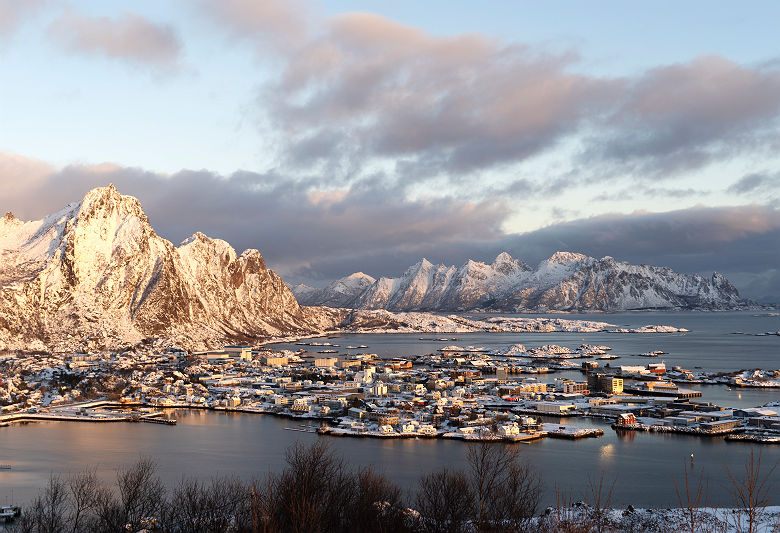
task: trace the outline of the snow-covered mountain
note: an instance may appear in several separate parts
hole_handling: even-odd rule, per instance
[[[376,281],[374,278],[361,272],[357,272],[348,276],[335,281],[327,286],[319,289],[300,284],[291,288],[300,305],[322,305],[332,307],[346,307]]]
[[[316,329],[324,315],[316,310],[301,307],[278,275],[268,268],[258,250],[246,250],[239,256],[227,242],[196,233],[177,247],[155,233],[136,198],[120,195],[113,185],[92,190],[82,199],[41,220],[24,222],[9,213],[0,219],[0,349],[58,349],[69,350],[100,347],[113,348],[132,345],[150,337],[164,337],[183,347],[215,346],[230,340],[244,340]]]
[[[468,260],[462,267],[435,265],[424,259],[412,266],[399,278],[379,278],[351,300],[343,299],[336,304],[327,302],[316,290],[305,295],[307,303],[364,309],[385,309],[395,311],[438,311],[449,312],[480,309],[508,312],[541,311],[614,311],[637,309],[725,309],[738,307],[743,304],[736,289],[721,274],[715,273],[709,278],[696,275],[679,274],[668,268],[618,262],[611,257],[597,259],[576,253],[558,252],[540,263],[535,269],[503,252],[490,264]]]

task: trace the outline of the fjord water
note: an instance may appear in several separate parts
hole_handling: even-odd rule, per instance
[[[627,365],[644,364],[655,361],[638,355],[653,350],[662,350],[667,353],[656,360],[666,360],[667,366],[677,365],[691,369],[698,367],[715,372],[754,368],[778,368],[780,364],[780,336],[763,334],[780,331],[780,317],[767,312],[682,312],[678,313],[637,312],[608,314],[512,315],[503,314],[498,316],[528,316],[606,322],[620,327],[635,328],[650,324],[657,325],[668,325],[689,329],[689,333],[657,334],[576,333],[555,332],[551,333],[500,333],[349,335],[337,336],[338,340],[319,338],[310,341],[328,341],[338,343],[344,352],[373,352],[382,357],[405,357],[434,352],[445,345],[435,339],[444,337],[458,340],[446,343],[464,347],[470,345],[488,348],[506,348],[518,343],[531,347],[552,344],[575,347],[582,343],[605,345],[613,348],[612,353],[622,357],[612,365]],[[358,346],[362,344],[369,348],[361,350],[345,350],[346,345]],[[279,344],[274,347],[293,349],[301,348],[293,344]],[[466,314],[467,317],[484,318],[492,315]]]
[[[442,466],[465,467],[465,447],[462,442],[445,440],[390,440],[325,437],[284,428],[299,428],[300,422],[268,416],[185,410],[176,412],[177,426],[142,424],[35,423],[0,428],[0,463],[12,465],[12,470],[0,470],[0,502],[28,502],[52,473],[67,473],[93,466],[105,480],[112,480],[116,468],[146,456],[157,460],[162,478],[171,486],[186,476],[207,479],[221,474],[250,478],[283,468],[285,447],[298,440],[306,442],[324,438],[352,466],[372,465],[406,488],[413,489],[420,475]],[[675,435],[634,433],[616,434],[605,422],[577,418],[577,424],[600,426],[606,431],[602,438],[573,441],[547,439],[530,444],[516,444],[545,480],[545,504],[552,503],[556,486],[572,500],[587,497],[589,479],[596,481],[603,472],[607,481],[615,480],[612,505],[663,506],[677,505],[672,479],[679,481],[684,463],[693,460],[695,471],[703,470],[708,480],[708,504],[731,505],[726,468],[739,476],[751,449],[762,453],[762,463],[767,466],[780,462],[780,446],[725,442],[721,437],[708,439]],[[519,343],[534,346],[551,343],[574,347],[583,342],[613,346],[613,353],[623,357],[612,364],[644,364],[656,360],[635,355],[657,349],[670,353],[657,359],[672,365],[716,371],[750,368],[780,368],[780,336],[758,336],[754,334],[780,330],[780,318],[763,313],[628,313],[597,315],[564,315],[560,318],[596,320],[634,327],[649,324],[668,324],[692,330],[684,334],[580,334],[558,333],[528,334],[457,334],[455,344],[497,348]],[[434,352],[443,343],[418,339],[443,337],[437,334],[344,335],[328,341],[345,346],[366,344],[367,350],[383,357],[406,356]],[[780,400],[780,390],[728,390],[723,386],[702,386],[703,399],[726,405],[756,406]],[[550,381],[560,373],[542,377]]]

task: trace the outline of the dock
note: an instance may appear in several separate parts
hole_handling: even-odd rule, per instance
[[[18,412],[4,415],[0,415],[0,427],[4,427],[14,423],[20,423],[42,421],[53,421],[76,422],[103,423],[130,422],[146,422],[169,425],[175,425],[177,420],[165,418],[165,411],[141,412],[130,412],[90,411],[96,409],[120,409],[125,410],[136,407],[146,407],[144,403],[137,403],[102,401],[96,401],[80,404],[72,404],[53,408],[47,412]]]
[[[0,522],[7,523],[12,522],[21,515],[21,508],[18,506],[0,506]]]
[[[691,389],[679,389],[676,391],[668,391],[660,389],[651,390],[642,388],[628,387],[624,386],[624,392],[640,396],[660,396],[682,398],[686,399],[688,398],[701,397],[703,392]]]

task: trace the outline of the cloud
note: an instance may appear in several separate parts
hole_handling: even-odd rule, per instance
[[[780,269],[772,268],[759,273],[751,272],[737,272],[731,273],[729,278],[731,282],[740,287],[743,293],[750,295],[752,299],[761,302],[772,303],[776,303],[780,302]]]
[[[369,13],[346,13],[306,26],[301,15],[286,11],[282,25],[297,29],[294,47],[280,40],[283,68],[277,79],[265,84],[258,97],[272,128],[280,133],[280,159],[289,171],[315,171],[359,180],[361,168],[382,168],[403,182],[413,183],[443,176],[455,184],[495,170],[509,171],[537,156],[555,153],[566,142],[578,145],[567,158],[569,181],[630,176],[653,181],[741,155],[769,151],[778,140],[777,129],[780,112],[780,70],[769,61],[759,66],[745,66],[719,56],[702,56],[685,63],[659,66],[627,77],[597,77],[579,72],[580,58],[572,52],[552,53],[540,47],[505,42],[477,34],[440,36]],[[241,31],[241,21],[253,28],[256,17],[229,16],[231,28],[248,38],[258,34],[261,42],[275,35],[263,29]]]
[[[615,166],[617,171],[647,176],[658,176],[701,167],[711,162],[768,145],[776,138],[776,129],[780,112],[780,71],[776,68],[754,68],[738,64],[720,56],[704,56],[685,63],[655,67],[628,81],[616,105],[608,110],[597,134],[592,139],[583,159],[587,161],[604,162]]]
[[[278,51],[288,51],[298,46],[305,40],[307,31],[307,14],[310,8],[307,2],[295,0],[220,0],[216,2],[209,0],[197,0],[198,7],[236,39],[249,40],[258,45],[258,53],[262,54],[269,47]]]
[[[177,69],[182,47],[181,40],[172,26],[155,23],[141,16],[131,13],[125,13],[115,18],[86,16],[69,8],[49,26],[48,32],[51,38],[72,53],[101,56],[151,68],[159,72],[170,72]]]
[[[643,186],[641,184],[630,188],[616,191],[605,191],[592,197],[590,201],[619,201],[632,200],[639,197],[648,199],[667,198],[681,198],[704,197],[710,195],[710,191],[691,188],[675,188]]]
[[[478,33],[439,35],[371,13],[351,12],[328,17],[316,11],[309,2],[231,0],[213,2],[199,1],[200,11],[231,36],[253,44],[265,66],[274,65],[279,71],[264,69],[257,98],[265,141],[276,150],[278,169],[288,174],[329,176],[337,186],[346,186],[381,171],[402,188],[444,182],[457,186],[476,182],[483,190],[500,191],[508,175],[529,175],[525,167],[544,157],[548,175],[522,180],[520,190],[550,191],[554,180],[560,188],[628,178],[652,183],[740,156],[771,153],[780,141],[780,63],[771,59],[756,65],[744,65],[716,55],[696,57],[687,62],[659,66],[625,76],[596,76],[585,73],[580,57],[571,51],[553,51],[545,46],[501,40]],[[646,195],[660,197],[676,188],[667,187]]]
[[[325,32],[291,55],[279,81],[267,87],[260,99],[270,107],[270,117],[291,141],[286,152],[288,165],[308,168],[319,161],[351,157],[364,162],[376,158],[394,160],[407,174],[462,174],[524,160],[539,153],[576,129],[590,107],[604,107],[617,87],[613,81],[596,79],[567,71],[577,58],[569,54],[546,55],[522,45],[504,44],[474,33],[441,38],[373,14],[351,13],[329,19]]]
[[[0,203],[6,204],[6,211],[16,208],[14,200],[26,198],[30,190],[35,190],[41,187],[55,171],[53,167],[42,161],[26,157],[10,152],[0,150],[0,197]]]
[[[23,1],[13,0],[0,0],[0,42],[15,33],[24,20],[38,10],[44,4],[44,0],[27,0]]]
[[[777,190],[780,185],[780,173],[768,174],[770,173],[753,173],[744,176],[727,188],[727,192],[742,195],[758,193],[759,194],[764,194],[768,193],[777,194]]]

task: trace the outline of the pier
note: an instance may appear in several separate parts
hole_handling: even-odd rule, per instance
[[[130,422],[145,422],[170,425],[175,425],[177,420],[165,418],[165,411],[118,413],[93,411],[101,408],[109,410],[116,409],[124,409],[139,407],[146,407],[146,403],[138,402],[115,402],[102,400],[93,402],[63,406],[52,408],[50,412],[25,412],[0,415],[0,428],[15,423],[46,421],[105,423]]]

